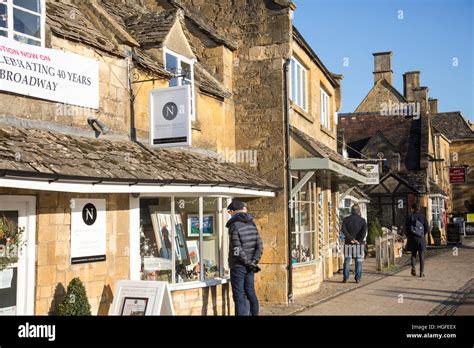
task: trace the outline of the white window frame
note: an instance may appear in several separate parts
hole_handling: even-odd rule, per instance
[[[46,9],[45,0],[40,0],[40,13],[35,12],[19,6],[13,4],[13,0],[0,0],[1,4],[7,4],[7,26],[6,30],[7,34],[7,38],[14,40],[14,35],[20,35],[31,40],[36,41],[40,43],[40,47],[45,47],[45,31]],[[40,39],[14,30],[14,23],[13,10],[18,9],[27,13],[35,15],[40,17]],[[5,31],[4,28],[0,28],[1,31]]]
[[[178,62],[177,64],[179,68],[182,62],[189,64],[191,68],[191,87],[192,105],[191,120],[194,121],[196,120],[197,111],[196,108],[195,83],[194,72],[194,65],[195,61],[194,59],[190,59],[169,49],[165,47],[163,49],[163,60],[165,69],[166,71],[166,54],[172,55],[176,57]],[[184,85],[182,83],[183,78],[177,78],[178,86]]]
[[[227,256],[224,252],[229,250],[223,246],[225,236],[229,234],[226,228],[224,232],[223,219],[231,218],[224,208],[228,206],[233,198],[228,196],[218,195],[204,195],[188,193],[189,194],[170,195],[156,193],[144,193],[137,197],[129,196],[130,220],[130,232],[129,236],[130,240],[130,250],[129,254],[130,260],[130,280],[140,280],[141,263],[140,244],[140,198],[171,198],[171,214],[175,215],[175,198],[181,198],[185,195],[188,197],[194,197],[199,199],[199,212],[200,226],[202,226],[203,210],[203,202],[204,198],[218,198],[217,233],[218,233],[218,256],[219,264],[218,275],[212,278],[205,279],[204,275],[203,258],[201,257],[200,265],[202,270],[199,280],[188,281],[183,283],[177,283],[175,275],[175,253],[172,253],[172,280],[169,284],[171,290],[180,290],[205,287],[226,283],[230,276],[225,274],[225,267],[229,265],[225,260]],[[174,244],[175,237],[175,229],[172,224],[171,233],[171,240]],[[200,255],[202,255],[203,235],[201,231],[200,238]],[[175,249],[173,244],[172,250]]]
[[[320,118],[321,126],[325,127],[325,128],[330,130],[331,128],[331,116],[330,110],[331,112],[330,98],[329,94],[321,87],[320,90]]]
[[[302,63],[295,57],[291,57],[290,72],[290,87],[289,85],[290,93],[290,100],[295,104],[302,108],[304,111],[308,112],[308,69],[304,67]],[[298,67],[301,73],[299,75],[297,71],[295,75],[293,70],[297,70]],[[295,87],[296,91],[293,90],[293,83],[295,80]],[[292,68],[294,65],[294,69]]]

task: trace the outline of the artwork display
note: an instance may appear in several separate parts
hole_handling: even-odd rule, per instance
[[[188,214],[188,237],[199,237],[200,228],[199,223],[199,214]],[[210,236],[214,235],[215,227],[215,221],[214,214],[203,214],[203,236]]]
[[[172,230],[171,214],[167,213],[158,212],[152,214],[152,223],[155,234],[157,247],[161,258],[170,259],[172,258],[171,250],[172,250],[171,234]],[[174,223],[175,225],[175,245],[176,263],[182,265],[189,265],[190,263],[187,247],[185,240],[181,218],[179,215],[175,215]]]
[[[188,241],[187,244],[189,254],[191,265],[193,265],[193,266],[199,263],[200,260],[199,255],[199,250],[197,241]]]

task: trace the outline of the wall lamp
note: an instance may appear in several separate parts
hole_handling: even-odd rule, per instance
[[[103,134],[106,135],[110,130],[105,124],[96,118],[91,117],[87,117],[87,122],[94,130],[95,131]]]

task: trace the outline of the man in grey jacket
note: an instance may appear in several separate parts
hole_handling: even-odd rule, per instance
[[[349,277],[350,267],[350,262],[351,258],[355,258],[355,279],[358,284],[360,282],[362,274],[362,263],[364,256],[364,248],[363,244],[367,233],[367,224],[364,218],[362,218],[360,208],[358,204],[354,204],[351,209],[351,215],[343,219],[342,230],[345,237],[344,253],[343,282],[346,283]]]
[[[232,291],[235,304],[235,314],[239,316],[248,314],[246,303],[246,297],[250,304],[250,315],[257,316],[259,312],[259,305],[254,286],[254,274],[260,270],[258,264],[263,252],[263,245],[255,224],[252,215],[248,214],[245,203],[238,201],[233,201],[227,208],[231,217],[226,225],[229,231],[229,262]]]

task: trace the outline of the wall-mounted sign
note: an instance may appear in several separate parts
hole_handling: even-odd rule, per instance
[[[105,199],[72,199],[71,226],[71,264],[75,264],[102,261],[106,261],[106,203]]]
[[[366,180],[366,184],[369,185],[378,185],[379,183],[379,167],[378,162],[357,162],[357,167],[367,176]]]
[[[450,167],[449,170],[449,182],[452,184],[461,183],[465,183],[466,181],[466,168],[464,167]]]
[[[160,89],[152,90],[150,94],[150,145],[156,147],[191,146],[191,120],[190,116],[191,110],[191,93],[189,84],[181,86]]]
[[[130,316],[161,315],[175,315],[168,283],[164,281],[142,281],[120,280],[117,285],[109,315]]]
[[[21,43],[0,36],[0,90],[6,91],[38,98],[95,109],[99,108],[99,65],[98,61],[75,54]]]

